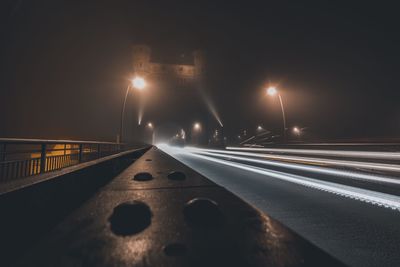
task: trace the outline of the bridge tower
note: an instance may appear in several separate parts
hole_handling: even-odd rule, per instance
[[[195,76],[199,79],[201,79],[204,74],[205,68],[205,59],[204,52],[200,50],[195,50],[193,53],[194,62],[195,70]]]
[[[134,45],[133,48],[133,67],[135,74],[142,75],[147,74],[150,70],[151,47],[144,45]]]

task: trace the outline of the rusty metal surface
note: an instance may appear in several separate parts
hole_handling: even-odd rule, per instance
[[[140,149],[121,153],[117,155],[82,164],[59,171],[47,174],[43,178],[41,174],[33,180],[29,179],[23,183],[11,186],[0,192],[0,266],[12,266],[12,263],[44,237],[46,234],[86,201],[90,199],[98,190],[128,166],[136,159],[145,153],[149,148]]]
[[[19,258],[17,266],[342,266],[344,265],[314,246],[266,214],[262,214],[223,188],[218,186],[160,151],[153,148],[119,175],[92,198],[72,213],[32,249]],[[140,172],[140,179],[134,176]]]

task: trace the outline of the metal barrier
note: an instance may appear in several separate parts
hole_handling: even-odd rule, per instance
[[[128,146],[130,145],[108,142],[81,141],[63,140],[49,140],[27,139],[0,138],[0,182],[6,182],[11,180],[34,175],[52,171],[113,154],[123,151],[132,147]]]

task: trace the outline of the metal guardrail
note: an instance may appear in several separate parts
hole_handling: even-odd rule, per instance
[[[29,176],[35,175],[60,169],[84,162],[96,159],[123,151],[130,148],[130,145],[108,142],[83,141],[63,140],[50,140],[28,139],[0,138],[0,183]]]

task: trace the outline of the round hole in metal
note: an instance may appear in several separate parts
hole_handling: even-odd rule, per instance
[[[173,171],[169,173],[167,177],[172,180],[182,180],[186,179],[186,175],[183,172],[179,171]]]
[[[223,220],[223,215],[217,203],[211,199],[205,198],[194,198],[186,203],[183,211],[186,222],[190,225],[198,227],[217,227],[221,225]]]
[[[125,202],[115,207],[112,214],[108,219],[111,225],[111,229],[113,233],[117,235],[124,236],[136,234],[142,231],[148,227],[151,223],[152,213],[149,206],[143,202],[139,201],[128,201],[130,202]]]
[[[137,181],[147,181],[153,179],[153,177],[150,173],[146,172],[140,172],[136,174],[133,179]]]
[[[187,249],[184,243],[172,243],[167,245],[163,248],[164,253],[168,256],[174,257],[183,256],[186,254]]]

